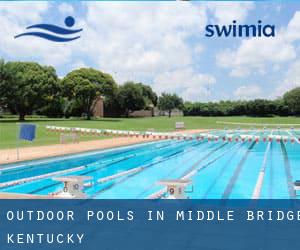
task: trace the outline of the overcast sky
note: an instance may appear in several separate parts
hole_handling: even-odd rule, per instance
[[[77,67],[92,67],[110,73],[120,85],[128,79],[151,85],[158,92],[176,92],[186,100],[201,101],[227,99],[274,98],[281,95],[287,90],[300,84],[300,4],[290,2],[283,4],[279,3],[199,2],[102,2],[59,2],[0,2],[0,20],[2,28],[0,39],[0,56],[6,60],[17,60],[36,61],[43,64],[54,65],[60,78]],[[241,24],[256,24],[259,19],[265,24],[276,24],[276,38],[206,38],[204,29],[207,24],[228,24],[234,20]],[[64,18],[70,14],[77,20],[73,28],[84,28],[80,39],[67,43],[56,43],[36,38],[25,37],[14,39],[15,35],[24,32],[27,26],[39,23],[48,23],[64,26]]]

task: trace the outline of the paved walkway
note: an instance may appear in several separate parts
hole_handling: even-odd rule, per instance
[[[8,149],[0,150],[0,164],[5,164],[12,163],[20,161],[30,160],[48,157],[58,156],[95,150],[112,148],[117,147],[152,141],[157,140],[152,138],[132,137],[115,137],[117,138],[104,139],[100,140],[84,141],[79,143],[71,144],[55,144],[46,146],[24,147],[19,149],[19,159],[17,159],[17,149]],[[200,132],[205,130],[186,130],[181,132],[189,134]]]

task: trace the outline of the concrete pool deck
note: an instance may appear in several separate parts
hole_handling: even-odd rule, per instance
[[[25,194],[9,193],[0,193],[0,199],[54,199],[56,198],[49,195],[35,195]]]
[[[0,150],[0,164],[6,164],[18,162],[43,158],[49,157],[60,156],[64,155],[96,150],[106,149],[136,144],[139,143],[149,142],[158,140],[160,139],[145,138],[141,137],[118,137],[106,139],[86,141],[82,141],[78,143],[62,144],[55,144],[44,146],[24,147],[19,149],[19,159],[17,159],[17,148]],[[188,134],[203,132],[209,130],[199,129],[190,130],[178,131],[174,132],[175,133],[182,132]]]

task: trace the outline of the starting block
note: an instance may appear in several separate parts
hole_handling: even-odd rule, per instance
[[[57,197],[62,198],[67,198],[82,199],[86,198],[86,194],[83,192],[84,186],[84,181],[92,179],[91,177],[87,176],[67,176],[63,177],[59,177],[53,178],[53,180],[63,182],[64,184],[63,192],[58,195]]]
[[[294,183],[294,188],[295,196],[297,196],[297,191],[299,191],[300,189],[300,180],[296,180]]]
[[[191,184],[192,183],[191,180],[188,180],[176,179],[174,180],[163,180],[159,181],[159,184],[167,187],[167,191],[169,195],[168,198],[169,199],[187,199],[186,193],[189,193],[185,191],[185,187]],[[193,192],[193,191],[194,190],[190,191]]]

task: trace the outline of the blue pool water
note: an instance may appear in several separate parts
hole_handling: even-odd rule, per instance
[[[214,198],[218,199],[225,198],[297,198],[293,183],[300,178],[300,145],[296,140],[294,143],[274,140],[263,142],[262,139],[258,142],[246,140],[236,142],[234,138],[239,132],[233,131],[225,133],[233,135],[233,142],[220,140],[216,141],[180,140],[166,140],[110,150],[61,157],[1,166],[0,179],[0,184],[52,173],[54,175],[7,186],[0,188],[0,192],[21,193],[25,194],[46,195],[56,193],[63,189],[63,184],[53,180],[53,177],[64,176],[88,176],[93,179],[88,181],[91,185],[86,186],[84,191],[89,198],[99,199],[108,198],[136,198],[140,199],[147,198],[163,189],[157,182],[164,179],[177,179],[193,173],[190,177],[193,185],[186,189],[194,191],[187,195],[191,198]],[[261,138],[270,134],[285,136],[295,136],[295,140],[300,134],[296,131],[275,131],[251,131],[251,135],[257,135]],[[125,173],[111,180],[99,183],[99,180],[121,173]],[[226,131],[214,131],[214,135],[223,135]],[[131,172],[127,171],[141,167],[137,171]],[[259,184],[259,177],[262,173],[263,178]],[[69,173],[58,173],[65,170],[69,170]],[[79,170],[75,168],[83,167]]]

